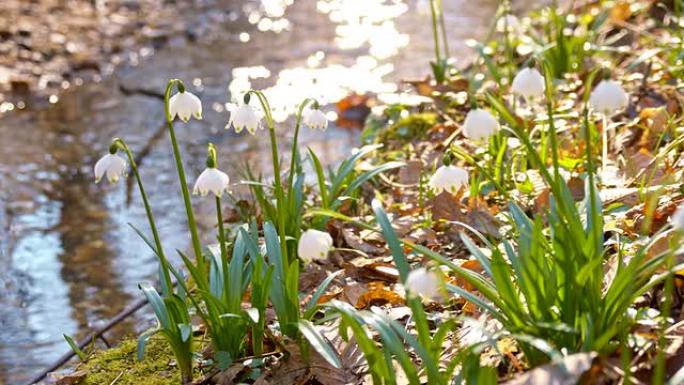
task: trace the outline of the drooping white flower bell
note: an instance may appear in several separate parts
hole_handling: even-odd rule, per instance
[[[316,129],[325,130],[328,125],[328,120],[324,113],[320,109],[316,108],[312,108],[305,113],[303,118],[306,125],[312,129]]]
[[[172,120],[177,116],[184,122],[188,122],[192,115],[198,120],[202,120],[202,107],[201,100],[195,95],[187,91],[183,92],[180,92],[172,96],[169,100],[169,113]]]
[[[428,185],[436,193],[440,193],[443,191],[447,191],[451,193],[455,193],[461,188],[468,185],[469,181],[469,177],[468,173],[465,169],[451,165],[443,165],[438,168],[429,180]]]
[[[463,123],[463,132],[466,137],[473,140],[477,140],[486,139],[497,132],[500,128],[499,123],[495,117],[488,111],[483,109],[476,108],[469,111]]]
[[[545,89],[545,79],[537,69],[529,67],[526,67],[518,72],[512,81],[511,90],[513,93],[521,96],[527,100],[538,98],[540,98],[544,95]]]
[[[598,112],[609,116],[624,108],[628,105],[629,99],[628,95],[620,84],[610,79],[604,79],[594,89],[590,95],[589,102],[592,108]]]
[[[408,275],[404,286],[408,292],[428,298],[434,298],[439,292],[440,284],[438,276],[433,272],[429,271],[425,268],[422,267],[411,271]]]
[[[193,194],[197,195],[206,196],[209,192],[213,193],[216,197],[221,197],[223,193],[229,191],[230,179],[228,175],[214,167],[207,167],[199,176],[193,188]]]
[[[677,208],[670,217],[670,221],[673,227],[678,230],[684,232],[684,202],[677,207]]]
[[[261,127],[260,120],[261,122],[261,114],[253,107],[249,105],[248,101],[240,105],[231,103],[227,103],[226,106],[230,113],[230,119],[225,128],[229,130],[232,125],[236,132],[239,133],[246,128],[249,133],[253,135],[256,133],[257,129]]]
[[[96,162],[94,167],[95,181],[97,183],[106,175],[109,182],[112,183],[116,183],[120,178],[126,174],[126,161],[115,153],[110,151],[110,153],[104,156]]]
[[[320,231],[313,229],[308,229],[300,237],[297,250],[299,258],[305,263],[309,263],[314,260],[318,260],[325,259],[333,246],[333,238],[326,232]]]

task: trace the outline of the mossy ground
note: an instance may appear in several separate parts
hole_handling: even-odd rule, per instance
[[[177,367],[173,364],[174,360],[173,355],[165,341],[158,338],[151,338],[147,344],[143,361],[137,361],[137,341],[133,339],[124,339],[118,347],[96,352],[84,363],[80,364],[77,370],[84,370],[86,374],[78,385],[94,385],[111,384],[114,380],[117,385],[135,384],[156,385],[177,385],[180,380],[180,373]]]

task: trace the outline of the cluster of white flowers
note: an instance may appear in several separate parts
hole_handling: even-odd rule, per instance
[[[171,121],[177,117],[186,123],[193,117],[198,120],[202,119],[202,104],[200,98],[188,91],[184,90],[170,97],[168,104],[168,111]],[[230,119],[225,128],[228,129],[232,126],[238,134],[244,129],[253,135],[261,125],[261,120],[263,115],[260,111],[246,103],[239,105],[227,102],[226,106],[230,113]],[[193,189],[193,194],[205,196],[210,192],[219,197],[229,191],[230,179],[228,175],[214,167],[207,167],[199,176]],[[104,156],[95,163],[94,170],[96,184],[100,181],[105,174],[110,183],[115,183],[126,174],[126,163],[124,159],[112,152]],[[317,107],[307,110],[303,116],[304,123],[312,129],[318,129],[325,130],[328,125],[328,120],[325,114]]]
[[[623,109],[628,105],[629,97],[625,91],[617,82],[610,80],[602,80],[591,93],[589,104],[595,111],[609,116]],[[500,128],[497,118],[488,111],[480,108],[474,108],[468,112],[462,125],[464,137],[474,141],[479,141],[487,139],[498,132]],[[514,95],[522,97],[529,102],[543,98],[546,88],[544,76],[536,69],[531,67],[525,67],[516,74],[511,85],[511,91]],[[444,191],[453,193],[468,184],[468,174],[466,170],[455,166],[440,166],[431,177],[429,181],[429,187],[437,193]],[[684,212],[682,220],[684,225]]]

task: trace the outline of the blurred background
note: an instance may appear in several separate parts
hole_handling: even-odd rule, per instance
[[[311,146],[326,164],[333,164],[358,145],[358,126],[373,105],[411,100],[398,81],[425,77],[433,55],[430,11],[428,1],[408,0],[3,0],[0,12],[0,384],[21,384],[69,349],[61,334],[79,337],[109,319],[139,297],[138,282],[155,279],[157,260],[127,223],[147,230],[143,206],[131,182],[95,185],[91,166],[106,152],[112,137],[122,136],[137,154],[168,256],[174,248],[186,249],[189,243],[173,160],[163,122],[162,92],[168,79],[178,77],[203,100],[204,120],[176,126],[190,184],[203,168],[207,142],[217,144],[221,168],[237,182],[246,161],[257,171],[271,163],[267,139],[263,131],[254,136],[239,136],[223,129],[229,117],[224,105],[250,88],[264,89],[271,102],[283,141],[291,136],[292,122],[285,119],[304,97],[317,97],[332,120],[340,119],[325,132],[302,130],[301,146]],[[444,0],[444,8],[452,55],[461,66],[473,55],[464,41],[484,38],[491,29],[498,0]],[[119,326],[110,339],[151,327],[150,312],[142,311]],[[199,214],[214,215],[197,200]],[[515,8],[525,8],[534,2],[517,2]]]

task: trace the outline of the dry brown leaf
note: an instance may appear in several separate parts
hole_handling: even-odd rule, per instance
[[[399,183],[406,185],[414,185],[419,182],[420,174],[424,164],[419,160],[415,159],[413,160],[408,160],[405,166],[400,168],[398,173],[398,177]]]
[[[443,219],[451,221],[463,220],[464,217],[461,211],[464,207],[457,197],[445,191],[443,191],[430,200],[430,207],[434,219]]]
[[[342,298],[354,306],[358,309],[364,309],[369,307],[372,305],[383,305],[385,304],[396,305],[404,303],[404,298],[380,281],[375,281],[367,284],[355,283],[344,287],[342,295]]]
[[[346,243],[350,248],[354,249],[359,250],[367,254],[374,255],[379,255],[385,253],[385,247],[376,246],[361,238],[361,236],[356,234],[353,230],[344,228],[341,229],[341,233]]]
[[[287,358],[281,360],[277,366],[271,370],[267,371],[255,381],[254,385],[282,385],[305,384],[345,385],[361,383],[356,373],[359,372],[352,367],[355,362],[356,356],[352,354],[347,354],[344,349],[339,356],[343,368],[335,368],[322,357],[313,349],[308,350],[308,360],[301,352],[299,346],[295,343],[287,343],[285,347],[288,353]]]
[[[365,278],[373,280],[379,280],[392,283],[397,282],[399,277],[399,273],[397,269],[394,264],[382,262],[374,262],[360,267],[360,272]]]
[[[68,374],[60,376],[56,379],[55,383],[58,385],[74,385],[78,383],[87,375],[87,371],[83,370],[79,370]],[[55,376],[50,376],[53,377]]]

